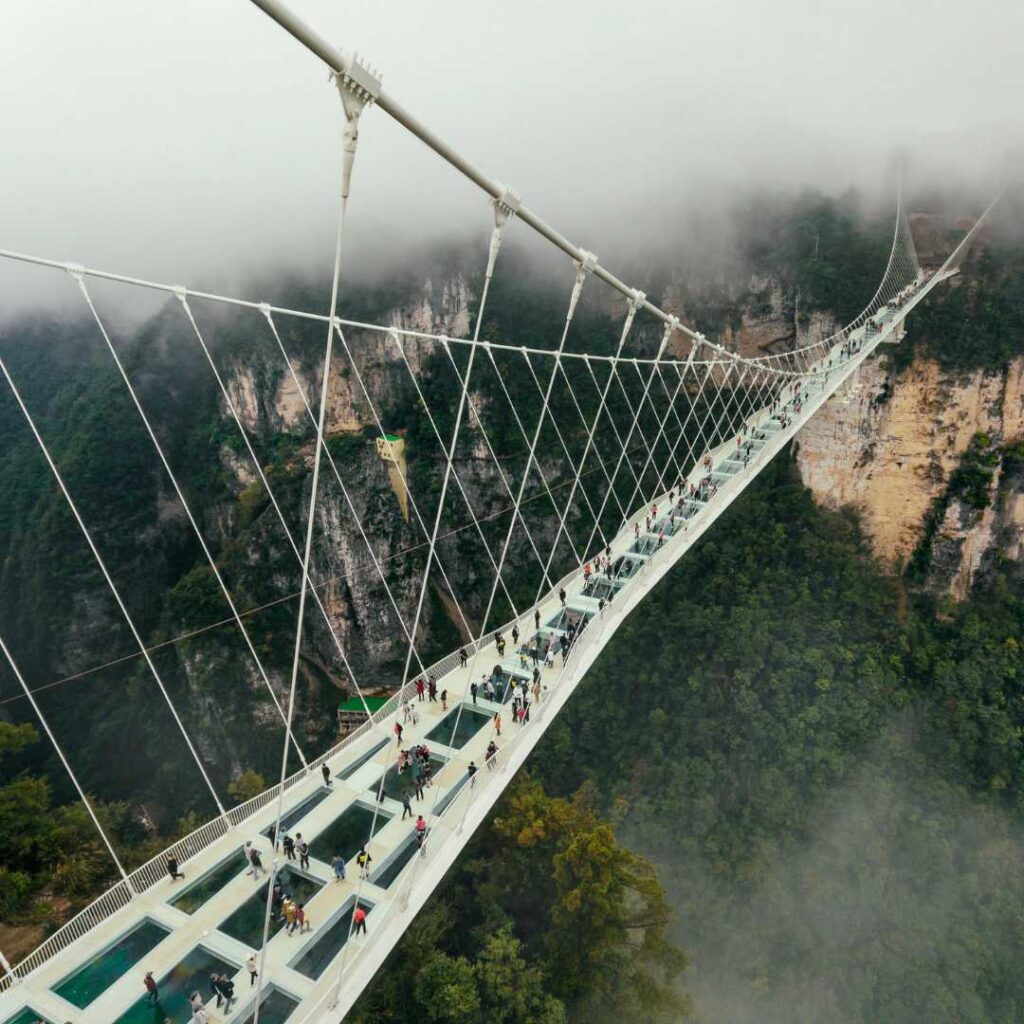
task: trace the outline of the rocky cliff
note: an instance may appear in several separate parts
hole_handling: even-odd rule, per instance
[[[1018,558],[1024,521],[1024,497],[1017,488],[1016,474],[1005,471],[1005,453],[1024,438],[1024,359],[1012,359],[1003,370],[963,372],[943,370],[936,360],[917,354],[906,368],[894,369],[892,355],[884,352],[864,365],[857,378],[798,435],[797,458],[804,480],[822,503],[834,507],[849,506],[857,511],[879,557],[896,571],[905,570],[917,556],[919,574],[930,590],[962,600],[981,571],[1001,557]],[[970,494],[964,494],[963,469],[979,446],[989,452],[984,461],[990,471]]]

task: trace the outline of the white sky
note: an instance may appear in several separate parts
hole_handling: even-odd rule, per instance
[[[530,206],[616,270],[616,248],[662,243],[674,220],[661,212],[762,184],[880,187],[883,167],[897,144],[906,145],[922,178],[949,171],[980,178],[1020,135],[1024,74],[1024,5],[1015,0],[834,2],[826,0],[656,2],[441,0],[290,0],[294,9],[345,50],[357,50],[382,70],[386,90],[493,177],[514,183]],[[4,0],[0,5],[0,247],[201,287],[236,287],[257,272],[329,261],[339,160],[340,104],[322,65],[246,0]],[[473,189],[378,110],[364,115],[352,197],[353,259],[378,259],[410,241],[485,231],[489,214]],[[0,301],[10,310],[37,299],[44,275],[12,271],[0,260]]]

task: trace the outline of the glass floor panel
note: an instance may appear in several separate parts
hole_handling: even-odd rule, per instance
[[[49,1019],[29,1008],[26,1008],[11,1017],[4,1019],[3,1024],[54,1024]]]
[[[436,814],[441,815],[455,799],[462,788],[468,782],[469,778],[468,774],[463,773],[455,783],[451,787],[442,799],[437,803]]]
[[[158,984],[159,999],[154,1006],[145,994],[116,1020],[115,1024],[164,1024],[165,1020],[178,1021],[187,1021],[192,1018],[188,1000],[193,991],[200,991],[205,997],[209,995],[209,981],[211,973],[226,973],[233,976],[239,967],[200,946],[192,950],[170,973],[159,979]],[[142,987],[141,975],[138,983]]]
[[[370,882],[382,888],[388,888],[398,876],[404,867],[417,852],[417,848],[415,835],[411,835],[391,858],[376,872],[370,876]],[[462,782],[466,781],[464,776]]]
[[[390,742],[386,739],[381,741],[373,746],[356,760],[341,771],[336,777],[345,780],[349,778]]]
[[[383,795],[392,799],[401,800],[403,792],[408,792],[411,798],[415,789],[411,772],[411,767],[400,773],[396,764],[383,775],[384,780]],[[432,772],[432,778],[436,778],[438,773],[446,762],[446,758],[432,754],[429,759]],[[369,788],[373,797],[377,797],[380,785],[379,777]]]
[[[551,627],[566,632],[570,625],[578,625],[582,619],[586,617],[584,613],[570,608],[563,608],[558,612],[560,613],[547,624]]]
[[[246,863],[241,849],[224,859],[221,863],[167,901],[172,906],[188,914],[193,913],[245,869]]]
[[[603,576],[599,578],[594,578],[583,588],[583,595],[596,599],[603,598],[607,599],[610,594],[618,593],[620,586]],[[677,528],[682,528],[682,522],[677,520]]]
[[[271,987],[265,991],[261,1001],[259,1020],[261,1024],[285,1024],[298,1004],[295,999],[278,989]],[[246,1017],[242,1018],[239,1024],[252,1024],[255,1015],[253,1009]]]
[[[340,855],[346,862],[355,856],[370,837],[370,828],[374,818],[374,809],[370,806],[359,802],[350,806],[315,838],[310,843],[310,854],[328,865],[336,854]],[[377,810],[374,834],[390,820],[391,815],[383,810]]]
[[[299,973],[313,979],[319,978],[324,971],[343,948],[348,940],[355,903],[355,899],[349,899],[341,912],[326,928],[322,930],[306,949],[290,966]],[[363,898],[360,903],[369,914],[374,905]]]
[[[512,679],[506,679],[505,685],[500,693],[501,703],[509,703],[516,696],[522,697],[523,693],[523,682],[527,684],[526,692],[528,697],[530,696],[530,689],[532,682],[517,677]]]
[[[285,834],[301,819],[331,794],[332,790],[327,787],[320,787],[293,809],[283,814],[281,820],[281,835]],[[270,825],[262,831],[261,835],[268,836],[274,825]]]
[[[445,718],[426,735],[427,740],[457,749],[461,748],[482,728],[491,721],[490,713],[473,708],[470,704],[463,704],[460,717],[458,707],[453,708]],[[456,730],[456,718],[459,723]]]
[[[257,889],[249,898],[218,926],[219,930],[254,949],[260,949],[265,917],[267,887],[265,878],[261,878]],[[286,865],[278,871],[278,877],[285,895],[300,903],[308,902],[322,887],[321,883]],[[284,921],[276,906],[271,916],[269,936],[273,936],[284,927]]]
[[[628,579],[633,577],[639,570],[643,563],[639,560],[627,558],[621,555],[618,560],[612,565],[613,573],[617,579]]]
[[[55,993],[79,1008],[86,1007],[130,970],[147,953],[170,934],[170,929],[146,919],[111,945],[96,954],[53,988]]]
[[[630,553],[635,553],[647,555],[651,554],[658,549],[658,542],[656,537],[645,536],[633,543],[629,549]]]

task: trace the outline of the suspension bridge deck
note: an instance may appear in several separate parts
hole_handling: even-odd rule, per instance
[[[710,471],[698,463],[678,492],[674,516],[669,514],[669,493],[658,498],[659,513],[647,530],[646,505],[619,535],[610,544],[614,573],[573,574],[554,586],[538,606],[543,640],[562,644],[567,619],[557,592],[564,585],[569,617],[582,623],[562,670],[542,669],[542,699],[532,705],[529,723],[514,725],[508,704],[469,689],[500,664],[502,681],[531,677],[530,641],[535,635],[534,608],[515,624],[526,644],[515,650],[509,622],[502,630],[508,646],[500,657],[492,635],[464,668],[453,655],[435,681],[448,695],[448,711],[437,701],[414,701],[418,720],[405,723],[401,747],[427,743],[437,766],[432,784],[412,810],[428,817],[430,831],[421,857],[399,796],[406,783],[394,773],[398,746],[389,724],[399,701],[414,696],[411,686],[391,700],[357,736],[326,757],[334,779],[325,787],[317,761],[285,791],[283,825],[292,837],[300,833],[311,844],[308,868],[276,856],[267,834],[276,817],[276,797],[259,800],[254,811],[220,824],[181,865],[187,877],[174,883],[155,866],[125,905],[104,906],[51,938],[39,957],[30,958],[0,995],[1,1024],[36,1020],[123,1024],[155,1020],[141,982],[150,970],[159,985],[159,1006],[171,1020],[183,1019],[189,995],[196,990],[209,1002],[211,970],[233,977],[237,1001],[224,1018],[232,1023],[250,1020],[253,1009],[245,961],[261,942],[266,881],[248,875],[242,847],[251,840],[269,867],[275,859],[284,890],[304,900],[312,929],[291,934],[276,921],[267,947],[261,1022],[337,1021],[366,985],[622,620],[760,471],[881,342],[888,340],[909,311],[936,282],[919,278],[901,306],[880,306],[870,324],[861,325],[821,358],[816,370],[771,407],[761,408],[739,425],[745,442],[738,450],[735,435],[709,453],[711,486],[698,487]],[[350,915],[356,901],[368,911],[366,935],[350,935]],[[371,831],[367,848],[373,860],[368,879],[361,882],[354,858]],[[346,880],[336,881],[329,862],[336,853],[346,860]],[[500,751],[485,768],[487,745],[494,737]],[[502,736],[495,736],[493,716],[502,713]],[[383,799],[376,801],[380,780],[388,772]],[[468,772],[471,761],[480,769],[471,781]]]

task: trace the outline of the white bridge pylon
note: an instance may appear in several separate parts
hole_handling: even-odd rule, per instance
[[[922,273],[900,196],[890,257],[878,289],[861,315],[834,335],[790,351],[743,358],[679,323],[532,214],[515,193],[489,182],[382,93],[378,77],[329,49],[272,0],[258,3],[332,66],[345,109],[342,184],[330,312],[326,315],[237,300],[0,249],[0,258],[54,268],[71,276],[194,532],[255,667],[285,727],[278,785],[228,811],[196,749],[40,426],[2,357],[0,375],[64,500],[221,814],[164,853],[129,873],[93,816],[122,879],[0,979],[0,1024],[24,1010],[45,1020],[132,1023],[142,1014],[141,975],[151,970],[169,1017],[177,1019],[193,989],[208,995],[211,969],[233,977],[238,998],[229,1021],[337,1022],[356,1000],[622,621],[804,424],[936,285],[956,272],[991,205],[938,272]],[[299,609],[287,699],[278,696],[182,485],[91,292],[96,279],[163,291],[173,297],[210,370],[300,572]],[[457,339],[349,320],[337,315],[343,232],[361,113],[376,102],[489,194],[494,218],[473,334]],[[330,377],[341,368],[375,432],[387,443],[382,402],[364,378],[353,337],[363,331],[385,340],[416,395],[442,458],[438,496],[417,494],[406,470],[396,466],[426,558],[412,614],[404,616],[325,437]],[[315,433],[312,482],[302,535],[291,529],[193,309],[205,301],[258,311]],[[320,471],[340,492],[406,643],[402,683],[383,707],[371,713],[312,569]],[[481,324],[505,229],[518,218],[572,258],[574,279],[557,347],[545,350],[481,339]],[[365,724],[330,751],[309,758],[291,735],[307,596],[366,712]],[[573,318],[589,279],[625,294],[629,307],[613,353],[574,350]],[[426,595],[436,575],[471,642],[430,666],[417,649]],[[479,539],[483,560],[473,573],[490,581],[483,615],[469,615],[459,597],[459,567],[446,553],[453,500],[470,517],[457,528]],[[319,402],[302,388],[281,323],[289,317],[319,324],[326,334]],[[398,751],[427,744],[436,770],[410,821],[396,797],[416,768],[396,780]],[[484,454],[503,505],[477,513],[471,488],[460,474],[460,444]],[[420,367],[428,355],[453,375],[459,399],[443,418],[424,395]],[[0,625],[0,649],[90,810],[69,756],[47,724]],[[305,904],[313,926],[309,931],[282,929],[273,881]],[[632,333],[637,315],[661,322],[661,337],[654,355],[638,356]],[[152,939],[118,978],[100,980],[107,957],[138,945],[142,929]],[[289,863],[268,835],[289,833],[310,842],[309,864]],[[515,601],[516,558],[527,558],[537,596],[525,607]],[[500,417],[525,455],[519,463],[497,451],[493,428]],[[270,874],[254,881],[242,854],[250,841]],[[448,703],[415,700],[417,681],[431,682]],[[479,407],[480,375],[491,382],[490,409]],[[167,877],[169,855],[187,872],[185,881]],[[428,829],[421,847],[412,822],[422,812]],[[355,857],[364,844],[373,862],[361,873]],[[530,712],[521,725],[513,722],[513,700]],[[365,932],[352,925],[356,907],[367,913]],[[257,982],[250,987],[247,960],[257,956]],[[287,775],[290,747],[304,766]],[[491,620],[508,607],[513,617],[496,628]],[[412,697],[418,720],[405,718]]]

